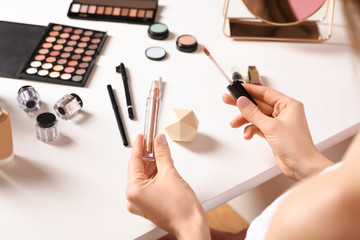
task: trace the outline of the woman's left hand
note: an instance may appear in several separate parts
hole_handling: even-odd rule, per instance
[[[164,134],[156,136],[154,143],[155,162],[143,161],[143,154],[142,135],[138,135],[134,145],[128,168],[128,182],[126,192],[126,196],[128,200],[128,209],[131,213],[145,217],[161,228],[177,237],[177,239],[210,239],[210,233],[209,228],[204,211],[195,194],[191,188],[181,177],[175,168],[171,156],[169,147]]]

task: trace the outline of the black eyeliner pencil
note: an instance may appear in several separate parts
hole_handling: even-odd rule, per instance
[[[122,139],[124,147],[128,145],[128,141],[126,136],[124,126],[122,122],[118,107],[117,102],[116,102],[112,86],[109,84],[107,87],[110,98],[115,115],[120,132]]]
[[[128,114],[130,119],[134,119],[133,107],[132,106],[130,94],[128,83],[128,80],[124,64],[122,62],[120,65],[116,67],[116,70],[117,72],[122,74],[122,76],[125,92],[126,100],[127,104]]]

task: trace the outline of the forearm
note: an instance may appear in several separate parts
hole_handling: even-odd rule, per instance
[[[317,150],[316,150],[309,156],[307,156],[307,159],[304,159],[300,161],[301,165],[299,165],[295,174],[296,178],[296,180],[300,180],[309,176],[313,175],[318,174],[326,168],[334,164],[333,162],[328,159],[322,154]]]
[[[205,214],[200,206],[201,209],[195,211],[193,215],[188,220],[181,222],[179,222],[179,226],[177,227],[177,231],[175,234],[178,240],[211,240],[210,231],[210,230]]]

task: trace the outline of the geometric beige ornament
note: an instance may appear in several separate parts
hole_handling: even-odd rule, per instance
[[[165,126],[165,130],[169,136],[173,141],[187,142],[191,142],[195,139],[197,132],[199,122],[193,110],[185,109],[172,109],[168,117],[167,122]]]

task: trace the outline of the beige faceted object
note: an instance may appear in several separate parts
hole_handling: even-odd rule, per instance
[[[165,126],[165,130],[169,136],[173,141],[187,142],[191,142],[195,139],[197,132],[199,122],[193,110],[183,109],[172,109],[172,110],[167,120],[167,122]]]

